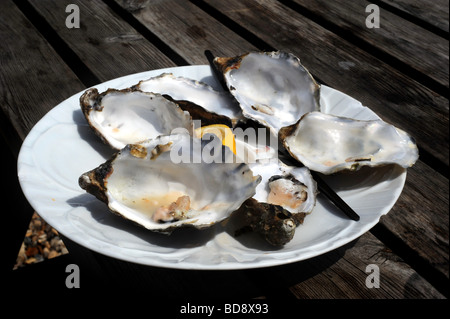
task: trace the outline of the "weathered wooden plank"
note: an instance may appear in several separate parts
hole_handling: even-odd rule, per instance
[[[438,0],[434,1],[430,0],[426,1],[418,0],[381,0],[382,3],[388,4],[421,20],[425,21],[429,24],[434,26],[448,33],[449,31],[449,2],[446,0]]]
[[[298,280],[297,284],[291,285],[290,289],[297,298],[325,298],[377,299],[382,298],[395,299],[402,298],[425,299],[445,298],[445,297],[386,247],[379,242],[372,234],[366,233],[355,241],[332,252],[301,263],[297,267],[284,271],[291,276],[300,276],[301,272],[309,273],[303,280]],[[367,286],[366,281],[376,275],[374,269],[379,270],[379,287]]]
[[[449,278],[449,188],[449,181],[441,175],[419,161],[415,166],[409,169],[404,190],[398,201],[389,214],[382,217],[380,223],[398,237],[409,247],[425,260],[435,269],[442,274],[443,278]]]
[[[170,59],[126,22],[115,14],[105,3],[99,0],[91,1],[70,1],[79,6],[80,14],[80,28],[67,28],[65,22],[68,15],[65,11],[67,3],[59,1],[42,0],[32,0],[30,4],[39,12],[58,34],[79,57],[88,68],[102,81],[108,80],[129,74],[155,69],[176,66]]]
[[[440,96],[360,49],[306,18],[289,9],[278,2],[270,0],[240,1],[228,1],[206,0],[207,3],[247,29],[275,48],[292,52],[301,58],[305,66],[316,76],[327,84],[356,98],[379,114],[382,118],[412,134],[416,139],[420,147],[439,159],[448,166],[448,100]]]
[[[13,3],[9,0],[0,2],[0,11],[3,17],[0,21],[0,37],[2,45],[0,64],[1,71],[0,78],[0,106],[5,115],[10,121],[20,138],[24,138],[35,123],[53,107],[61,101],[84,88],[84,86],[67,66]]]
[[[140,10],[131,12],[137,19],[167,44],[169,45],[190,64],[207,64],[208,62],[204,55],[205,50],[214,48],[214,52],[219,55],[233,55],[257,49],[255,47],[220,23],[190,2],[185,0],[168,0],[164,1],[150,1],[145,7]],[[115,1],[127,9],[126,1]]]
[[[429,77],[443,86],[449,87],[449,41],[413,23],[399,17],[380,7],[380,28],[374,28],[370,29],[366,27],[366,16],[369,14],[364,11],[370,2],[363,0],[339,2],[322,0],[317,1],[299,0],[293,1],[322,18],[362,41],[371,45],[381,52],[390,55],[393,59],[404,63],[413,69],[423,74],[425,78]]]

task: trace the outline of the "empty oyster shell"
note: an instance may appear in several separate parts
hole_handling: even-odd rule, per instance
[[[252,119],[269,128],[276,135],[281,127],[291,125],[297,122],[304,113],[319,110],[319,86],[308,71],[300,62],[298,58],[289,53],[277,51],[278,52],[252,52],[236,57],[216,57],[214,61],[216,68],[222,72],[227,86],[229,90],[240,104],[244,116]]]
[[[207,111],[218,115],[227,117],[231,123],[235,124],[238,120],[242,119],[242,112],[235,100],[228,92],[221,92],[217,91],[207,84],[199,81],[183,77],[177,77],[170,73],[162,73],[164,74],[141,81],[133,87],[145,92],[150,92],[168,95],[175,101],[188,101],[201,108]],[[214,115],[203,115],[196,118],[199,119],[208,118]],[[200,111],[192,110],[192,108],[188,110],[192,116]],[[206,125],[219,123],[223,123],[223,119],[215,123],[202,123],[202,125]]]
[[[255,189],[260,180],[260,176],[254,176],[247,164],[228,163],[224,157],[234,156],[228,148],[223,147],[223,154],[216,154],[206,162],[201,154],[208,151],[208,144],[187,134],[178,134],[167,136],[162,136],[137,145],[129,145],[123,149],[102,165],[80,176],[79,186],[106,203],[111,211],[150,230],[167,233],[181,226],[192,226],[198,228],[205,228],[225,219],[246,200],[255,194]],[[188,154],[179,154],[184,151]]]
[[[170,134],[174,128],[185,128],[192,132],[192,122],[189,113],[184,111],[175,103],[165,98],[161,95],[157,94],[128,89],[120,90],[110,89],[100,94],[96,88],[89,89],[81,96],[80,101],[81,108],[86,119],[95,132],[102,140],[116,149],[121,149],[127,145],[136,143],[165,134]]]
[[[331,115],[319,112],[312,112],[305,115],[295,124],[280,130],[279,138],[292,156],[310,169],[325,174],[331,174],[345,169],[356,170],[363,166],[376,166],[390,164],[396,164],[406,168],[411,166],[418,160],[418,149],[413,138],[405,132],[381,120],[374,120],[364,121]]]

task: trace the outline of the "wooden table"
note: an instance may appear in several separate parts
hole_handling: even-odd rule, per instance
[[[145,288],[149,299],[160,297],[213,299],[217,298],[320,299],[325,298],[360,299],[441,299],[449,296],[448,237],[449,213],[448,72],[449,30],[447,1],[387,0],[372,1],[379,10],[380,28],[369,28],[373,11],[365,12],[370,1],[282,0],[134,0],[100,1],[1,0],[0,4],[1,80],[0,92],[3,174],[8,187],[2,194],[2,201],[15,203],[3,208],[3,228],[8,229],[2,273],[11,279],[11,286],[20,291],[40,286],[65,292],[66,266],[73,263],[79,266],[81,273],[81,292],[100,287],[136,289]],[[281,266],[249,270],[211,271],[176,270],[137,265],[98,254],[65,239],[70,254],[17,270],[11,270],[33,211],[27,202],[18,184],[15,166],[21,143],[36,123],[58,103],[90,86],[128,74],[175,66],[207,64],[204,52],[207,48],[219,56],[233,56],[254,50],[286,50],[298,56],[319,82],[346,93],[368,106],[385,120],[410,133],[416,138],[420,151],[420,159],[408,172],[403,193],[393,208],[376,226],[356,240],[338,249],[311,259]],[[380,268],[380,288],[366,287],[366,266],[374,264]],[[77,4],[80,14],[80,28],[67,28],[66,19],[72,11],[66,9],[69,4]]]

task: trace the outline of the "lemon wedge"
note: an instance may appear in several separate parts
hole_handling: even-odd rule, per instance
[[[195,132],[196,137],[199,138],[203,137],[203,135],[208,133],[213,134],[217,136],[221,139],[223,145],[227,146],[235,155],[236,153],[236,144],[235,137],[232,131],[228,126],[221,124],[214,124],[212,125],[204,126],[196,129]]]

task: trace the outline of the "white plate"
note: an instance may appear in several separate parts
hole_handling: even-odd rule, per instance
[[[78,176],[102,163],[112,154],[111,149],[100,142],[87,125],[79,106],[80,92],[57,105],[36,124],[23,143],[18,160],[18,175],[23,192],[37,213],[63,235],[83,246],[109,256],[146,265],[184,269],[239,269],[272,266],[303,260],[322,254],[341,246],[360,236],[376,224],[381,216],[390,210],[400,195],[406,178],[406,170],[395,166],[372,169],[364,168],[355,173],[341,174],[326,178],[332,187],[361,217],[359,223],[348,219],[322,195],[318,195],[318,203],[314,210],[297,229],[293,240],[278,250],[266,244],[255,234],[246,234],[235,238],[233,224],[218,225],[203,231],[188,228],[177,230],[170,236],[150,232],[110,213],[105,205],[79,187]],[[102,92],[109,88],[125,88],[135,84],[141,80],[167,72],[203,81],[220,90],[219,86],[212,76],[209,66],[189,66],[150,71],[118,78],[95,86]],[[376,114],[351,97],[328,87],[322,87],[321,98],[324,112],[360,119],[376,119]]]

